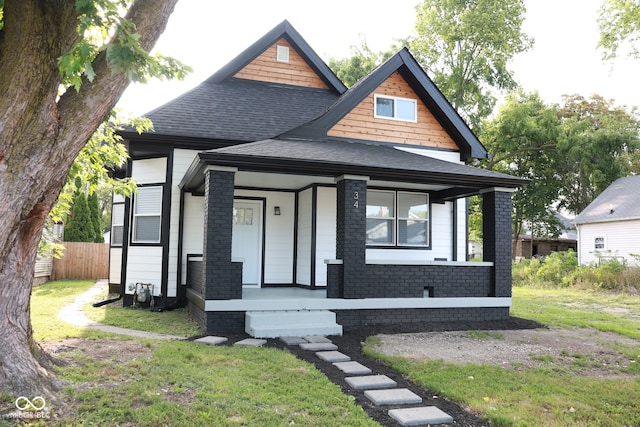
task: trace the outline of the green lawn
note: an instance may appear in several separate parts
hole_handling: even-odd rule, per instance
[[[93,285],[93,281],[58,281],[33,288],[31,311],[35,337],[41,341],[57,341],[66,338],[67,350],[56,355],[67,364],[57,368],[57,376],[67,384],[60,395],[67,408],[52,408],[52,412],[64,418],[31,425],[80,426],[126,425],[145,426],[191,426],[198,425],[233,426],[243,425],[276,426],[302,425],[307,426],[377,426],[357,404],[311,365],[298,359],[287,351],[270,348],[214,347],[187,341],[160,341],[116,336],[67,325],[56,316],[59,309]],[[144,324],[146,329],[156,332],[167,332],[179,322],[187,335],[193,325],[180,311],[160,313],[111,307],[89,314],[97,321],[100,314],[120,326],[130,327]],[[0,404],[10,406],[14,403],[12,398],[0,395]],[[116,319],[128,316],[132,318],[119,325]],[[85,310],[91,312],[96,309],[89,307]]]
[[[47,283],[33,288],[31,300],[31,320],[34,333],[34,337],[36,341],[46,341],[59,340],[64,338],[93,335],[93,333],[82,328],[74,326],[64,322],[58,317],[58,313],[64,305],[73,302],[77,295],[87,290],[96,283],[92,280],[61,280]]]
[[[438,361],[418,361],[406,358],[385,356],[373,351],[376,340],[375,336],[367,341],[366,351],[434,392],[464,405],[491,421],[494,426],[543,426],[547,427],[584,426],[640,426],[640,347],[617,348],[628,358],[635,361],[628,370],[615,379],[602,379],[580,376],[579,365],[569,371],[549,363],[535,369],[512,369],[496,366],[469,364],[461,366]],[[557,290],[514,288],[512,315],[563,328],[587,327],[618,334],[630,338],[640,339],[640,299],[632,296]]]
[[[196,323],[189,318],[188,312],[185,308],[181,308],[170,311],[157,312],[153,312],[148,309],[128,307],[122,307],[122,300],[102,307],[93,307],[91,302],[82,308],[86,316],[95,321],[104,324],[150,332],[174,335],[186,337],[190,337],[203,334]],[[108,299],[107,286],[105,285],[104,293],[97,298],[99,300]]]

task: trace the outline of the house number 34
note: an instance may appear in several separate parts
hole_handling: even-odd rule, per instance
[[[359,209],[359,192],[357,191],[355,191],[353,196],[354,200],[353,206],[357,209],[358,207]]]

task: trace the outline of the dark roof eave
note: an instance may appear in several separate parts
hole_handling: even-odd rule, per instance
[[[192,187],[203,179],[202,174],[208,165],[235,167],[243,171],[300,174],[322,176],[337,176],[345,174],[354,174],[368,176],[372,179],[399,182],[464,186],[480,189],[493,187],[518,188],[527,183],[525,179],[515,177],[509,178],[487,177],[462,174],[386,168],[313,160],[315,161],[295,159],[254,157],[205,152],[199,154],[199,162],[197,158],[185,175],[185,179],[180,185],[187,188]]]

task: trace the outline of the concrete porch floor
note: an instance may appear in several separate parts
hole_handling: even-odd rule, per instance
[[[352,299],[326,298],[326,290],[322,289],[315,290],[291,287],[275,288],[254,288],[244,287],[242,299],[220,300],[205,300],[205,311],[270,311],[303,310],[337,310],[372,309],[419,308],[461,308],[484,307],[511,307],[511,298],[507,297],[443,298],[376,298]]]

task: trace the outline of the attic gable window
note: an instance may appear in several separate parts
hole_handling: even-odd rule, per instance
[[[375,106],[374,117],[412,122],[417,122],[417,104],[416,100],[384,95],[374,95],[374,102]]]
[[[278,62],[289,63],[289,47],[285,46],[282,46],[278,45],[276,51],[276,61]]]

